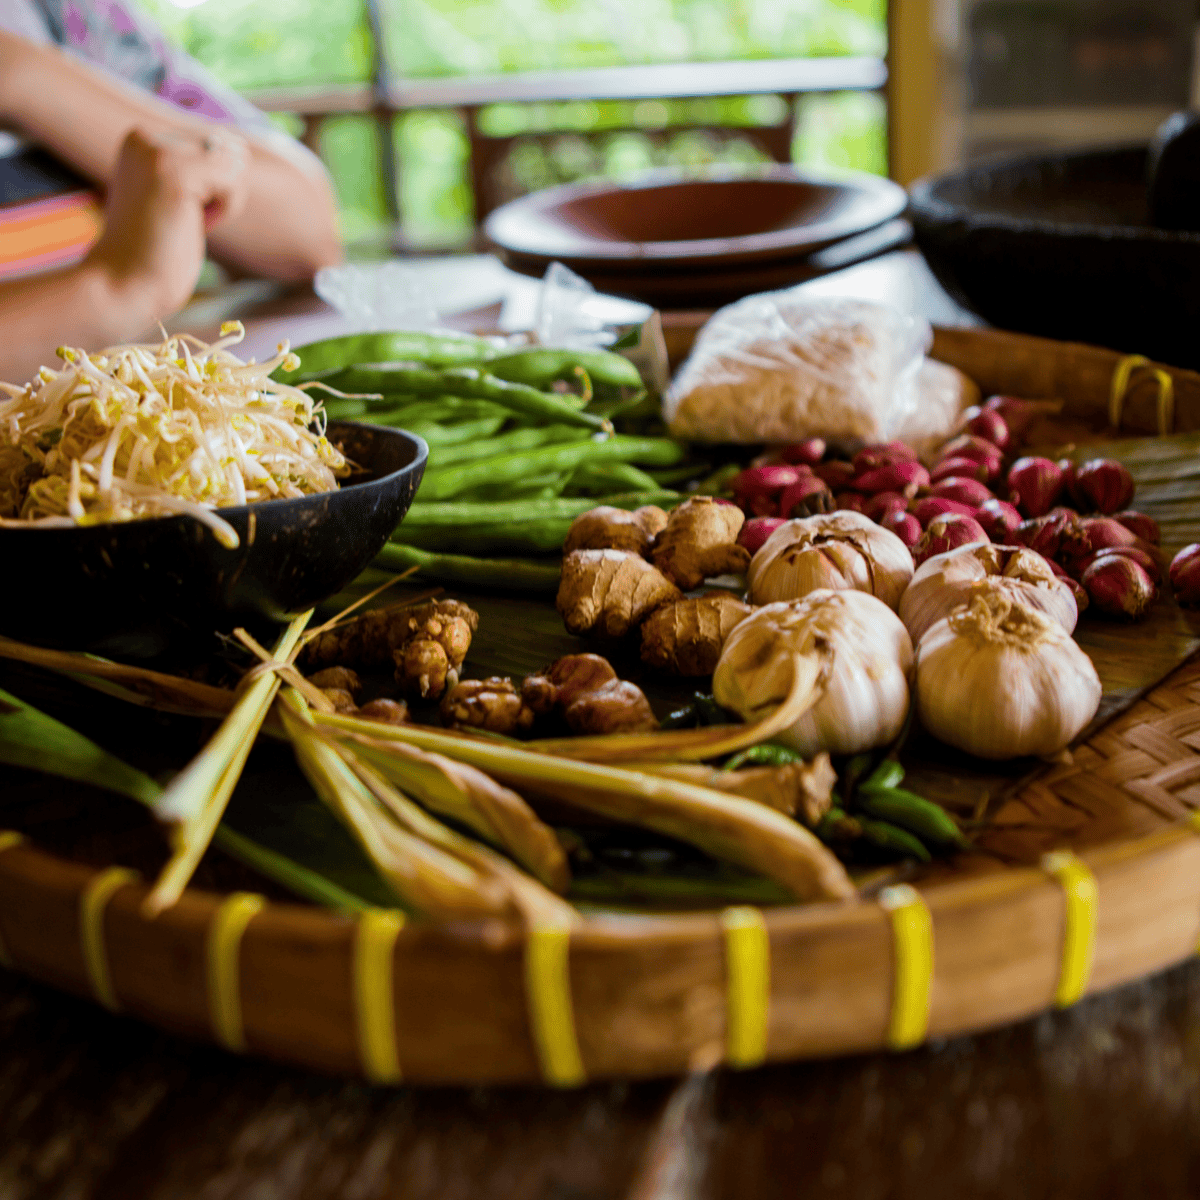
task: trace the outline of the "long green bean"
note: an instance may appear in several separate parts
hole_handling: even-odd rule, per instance
[[[668,465],[678,462],[689,453],[683,445],[666,438],[644,438],[616,435],[605,440],[548,446],[533,450],[458,464],[444,469],[427,472],[419,493],[423,501],[447,500],[484,483],[516,482],[527,476],[551,470],[572,470],[586,462],[632,462],[644,465]]]
[[[439,453],[431,463],[439,469],[450,465],[532,449],[545,445],[585,441],[592,436],[586,429],[564,425],[522,427],[510,430],[493,437],[458,445]]]
[[[475,364],[487,361],[498,353],[497,347],[485,339],[467,335],[423,333],[414,330],[346,335],[322,340],[295,348],[301,363],[299,371],[293,376],[282,376],[287,382],[301,382],[323,372],[345,368],[357,363],[418,362],[436,367]]]
[[[458,502],[415,504],[392,535],[392,541],[425,549],[472,555],[549,553],[560,550],[572,522],[578,515],[602,504],[629,509],[655,504],[665,508],[673,507],[683,499],[677,492],[651,492],[580,498],[567,498],[545,501],[515,500],[487,503]]]
[[[388,542],[374,561],[377,566],[396,571],[403,571],[416,566],[418,576],[446,583],[492,589],[543,592],[557,592],[560,574],[559,561],[515,558],[499,558],[493,559],[431,553],[412,547]]]
[[[568,377],[576,367],[582,367],[593,382],[616,386],[638,388],[642,386],[640,375],[631,361],[616,353],[598,349],[555,349],[543,347],[526,347],[502,352],[489,361],[487,371],[499,378],[543,388],[556,380]]]
[[[656,479],[631,463],[621,462],[608,462],[598,463],[586,462],[574,469],[569,478],[569,486],[574,492],[601,493],[617,490],[640,491],[655,491],[660,486]]]
[[[467,367],[439,370],[407,363],[373,364],[368,363],[350,367],[323,380],[341,391],[352,393],[411,394],[419,396],[453,396],[496,403],[517,414],[549,422],[558,422],[611,432],[611,423],[605,419],[578,409],[577,400],[522,384],[505,381],[476,368]]]

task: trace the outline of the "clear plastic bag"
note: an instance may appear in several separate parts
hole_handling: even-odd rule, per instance
[[[917,405],[916,377],[933,335],[927,322],[870,300],[807,297],[799,289],[751,296],[719,310],[701,331],[692,352],[664,398],[664,416],[673,435],[690,441],[744,443],[785,443],[816,435],[851,442],[883,441],[910,424]]]

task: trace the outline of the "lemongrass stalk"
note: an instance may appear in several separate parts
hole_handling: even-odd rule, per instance
[[[495,877],[509,892],[512,902],[530,924],[549,923],[559,926],[574,924],[578,918],[574,909],[535,880],[527,876],[494,851],[447,828],[390,785],[388,781],[345,745],[337,747],[345,761],[385,808],[403,825],[414,833],[472,866],[485,876]]]
[[[105,750],[81,734],[16,697],[0,689],[0,762],[43,772],[109,790],[152,808],[164,788],[149,776]],[[217,829],[212,842],[237,860],[305,899],[345,911],[357,911],[369,907],[368,903],[315,872],[221,824]]]
[[[380,808],[374,795],[350,767],[334,745],[315,728],[301,697],[289,687],[280,698],[278,710],[300,767],[321,800],[350,831],[389,885],[406,904],[431,916],[468,919],[505,914],[510,906],[507,890],[471,866],[401,826]]]
[[[528,871],[553,891],[564,892],[570,883],[570,875],[565,853],[553,832],[515,791],[500,785],[482,771],[439,754],[433,754],[395,742],[374,743],[364,737],[355,743],[359,755],[369,761],[385,778],[428,809],[460,821],[488,841],[507,850]]]
[[[696,729],[661,731],[535,740],[523,743],[529,750],[575,759],[608,764],[657,761],[699,761],[726,755],[770,739],[791,726],[821,698],[828,674],[829,660],[824,653],[793,656],[793,677],[791,690],[781,706],[763,720],[749,724],[704,727]]]
[[[177,705],[187,712],[201,710],[220,713],[230,710],[236,698],[232,691],[140,667],[126,665],[90,655],[54,650],[28,645],[0,636],[0,657],[23,662],[70,675],[82,675],[126,685],[142,694],[158,707],[171,708]]]
[[[759,803],[676,780],[657,778],[629,770],[567,759],[489,742],[458,738],[424,726],[381,726],[341,714],[317,714],[313,718],[320,726],[340,731],[347,737],[400,742],[441,753],[467,763],[520,790],[528,797],[545,796],[612,819],[644,826],[695,845],[710,853],[766,875],[788,888],[797,899],[848,898],[855,893],[842,865],[810,832],[792,820]]]
[[[155,806],[155,815],[168,826],[173,853],[144,904],[146,913],[153,916],[176,902],[192,876],[217,827],[262,724],[281,685],[278,675],[271,670],[255,678],[245,689],[205,748],[169,785]],[[311,610],[294,619],[278,640],[273,653],[278,661],[286,661],[294,652],[312,614]]]

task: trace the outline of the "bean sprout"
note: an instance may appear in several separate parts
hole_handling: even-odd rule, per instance
[[[227,349],[245,337],[240,322],[227,322],[211,346],[189,335],[166,336],[160,345],[120,345],[89,355],[79,349],[60,347],[61,370],[41,367],[36,378],[23,388],[0,383],[0,527],[85,525],[184,513],[206,524],[225,547],[237,547],[239,537],[231,525],[212,510],[225,506],[296,497],[333,490],[350,465],[325,437],[324,409],[303,390],[269,379],[276,368],[295,369],[299,361],[283,342],[276,357],[262,363],[244,363]]]

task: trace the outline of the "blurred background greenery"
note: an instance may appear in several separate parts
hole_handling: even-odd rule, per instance
[[[396,76],[420,78],[671,62],[884,54],[887,0],[380,0],[387,63]],[[622,176],[654,166],[755,163],[764,155],[738,131],[782,121],[785,101],[770,95],[663,101],[607,101],[489,106],[478,117],[482,133],[517,138],[505,167],[511,192],[520,192],[597,175]],[[364,83],[371,78],[374,48],[364,5],[348,0],[141,0],[170,38],[238,90]],[[460,113],[425,109],[397,116],[392,129],[399,168],[401,225],[406,241],[414,247],[443,248],[468,243],[474,226],[466,133]],[[792,158],[807,166],[886,172],[886,129],[883,97],[876,93],[815,93],[801,99]],[[386,203],[378,167],[378,126],[365,114],[331,117],[322,128],[319,149],[335,180],[345,240],[369,245],[386,227]],[[297,133],[299,118],[279,116],[281,125]]]

